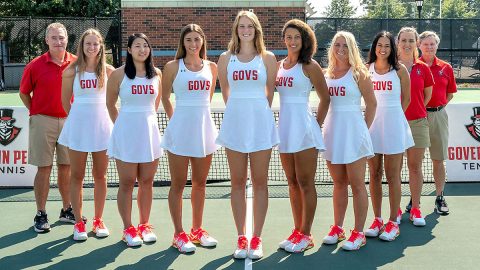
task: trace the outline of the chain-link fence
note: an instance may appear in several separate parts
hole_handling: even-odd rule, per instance
[[[15,74],[22,73],[24,65],[36,57],[47,51],[47,46],[45,43],[45,32],[46,28],[50,23],[57,22],[64,24],[67,29],[69,40],[67,50],[76,54],[76,50],[80,36],[87,28],[94,28],[98,29],[105,39],[107,57],[107,61],[118,68],[121,62],[121,29],[120,16],[115,17],[105,17],[85,18],[63,17],[0,17],[0,65],[1,63],[0,77],[6,84],[7,87],[15,87],[15,84],[11,85],[7,84]],[[20,67],[20,72],[14,69]]]
[[[416,19],[350,19],[328,18],[310,18],[306,21],[315,31],[318,43],[319,51],[316,56],[322,66],[327,66],[327,50],[332,39],[336,32],[342,30],[352,32],[355,36],[365,59],[367,58],[368,51],[375,35],[379,32],[383,30],[389,31],[396,35],[400,29],[405,26],[415,27],[419,33],[426,30],[435,31],[439,36],[441,40],[437,54],[439,58],[446,60],[454,67],[456,78],[458,82],[480,82],[480,19],[424,19],[420,20]]]

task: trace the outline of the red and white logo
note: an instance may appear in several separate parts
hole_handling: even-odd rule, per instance
[[[13,125],[16,121],[16,120],[13,116],[13,109],[0,108],[0,144],[4,145],[5,146],[9,144],[14,141],[17,137],[21,130],[21,128],[16,127]]]
[[[479,142],[480,142],[480,107],[473,107],[473,111],[474,111],[472,118],[471,116],[472,124],[466,126],[468,132],[473,138]]]

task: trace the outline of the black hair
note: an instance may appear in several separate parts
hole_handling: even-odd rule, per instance
[[[390,47],[391,51],[389,56],[387,60],[391,67],[395,70],[399,70],[399,65],[398,61],[397,50],[394,37],[393,36],[390,32],[386,31],[380,31],[375,37],[373,41],[369,51],[367,64],[371,64],[375,62],[377,59],[376,53],[375,53],[378,42],[381,37],[386,37],[390,42]]]
[[[145,61],[146,77],[146,78],[150,79],[157,75],[156,74],[156,73],[154,65],[153,66],[152,53],[151,46],[148,38],[145,34],[141,33],[135,33],[131,35],[130,35],[128,39],[127,47],[131,49],[131,47],[135,39],[140,38],[144,39],[148,45],[150,49],[149,55]],[[125,73],[129,79],[134,79],[136,75],[136,70],[131,53],[127,51],[127,53],[125,65]]]

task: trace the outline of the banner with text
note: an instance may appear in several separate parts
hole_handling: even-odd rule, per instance
[[[466,181],[471,182],[476,181],[480,181],[480,103],[465,103],[461,104],[450,104],[446,107],[449,120],[449,135],[448,158],[446,162],[447,174],[448,181]]]
[[[0,107],[0,186],[33,186],[34,179],[37,169],[37,167],[28,164],[28,147],[29,125],[29,111],[24,107]]]

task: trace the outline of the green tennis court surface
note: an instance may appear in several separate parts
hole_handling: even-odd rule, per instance
[[[116,188],[110,188],[105,210],[104,219],[112,234],[106,239],[97,239],[90,234],[87,241],[78,243],[72,240],[73,225],[56,222],[61,205],[57,189],[52,189],[47,207],[52,231],[46,234],[36,234],[32,228],[35,205],[32,189],[0,189],[0,207],[3,220],[0,232],[0,269],[277,269],[404,269],[478,269],[478,243],[476,233],[480,228],[480,184],[448,184],[446,190],[447,198],[451,211],[450,216],[439,216],[433,212],[434,188],[433,184],[425,184],[423,192],[422,205],[427,225],[421,228],[415,227],[408,221],[408,216],[404,214],[400,228],[402,234],[393,242],[389,243],[369,238],[365,247],[355,252],[342,251],[341,245],[321,245],[321,240],[328,231],[333,218],[333,211],[330,186],[318,186],[319,200],[312,232],[317,245],[303,254],[289,254],[277,248],[278,243],[291,232],[292,224],[287,187],[270,187],[270,192],[269,209],[263,235],[264,258],[246,266],[244,260],[233,260],[232,255],[236,242],[235,228],[230,208],[229,189],[221,187],[208,187],[204,218],[204,227],[219,240],[219,245],[214,249],[200,248],[192,255],[181,254],[170,246],[173,234],[173,226],[170,220],[166,198],[168,187],[156,187],[150,223],[154,225],[158,238],[156,243],[129,249],[121,240],[122,227],[115,200]],[[92,189],[85,189],[84,215],[91,219],[93,211]],[[184,200],[184,229],[189,230],[191,223],[191,208],[188,200]],[[345,222],[345,228],[350,228],[354,225],[351,200]],[[387,214],[388,199],[384,196],[384,218]],[[133,221],[139,220],[134,202]],[[408,193],[407,185],[402,185],[402,194]],[[403,196],[402,207],[407,203],[408,197]],[[371,222],[373,218],[370,210],[367,223]]]

